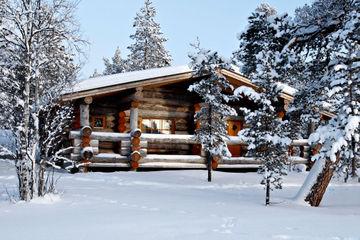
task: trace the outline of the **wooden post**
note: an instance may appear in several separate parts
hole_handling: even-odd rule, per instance
[[[134,101],[131,103],[130,116],[130,127],[131,131],[132,131],[138,128],[139,109],[138,111],[139,102],[135,101]]]
[[[92,97],[88,97],[84,98],[84,104],[81,104],[80,107],[80,123],[81,127],[90,126],[90,113],[89,106],[92,102]]]
[[[80,123],[81,127],[88,126],[90,125],[89,114],[89,105],[85,104],[81,104],[80,107]]]
[[[141,156],[140,149],[141,148],[140,143],[141,130],[139,129],[134,129],[131,133],[131,148],[130,161],[130,165],[132,170],[136,170],[139,166],[139,161],[141,160]]]
[[[89,106],[92,102],[93,101],[92,97],[87,97],[83,99],[84,103],[80,105],[80,124],[82,128],[81,131],[81,147],[80,151],[82,160],[80,161],[86,165],[83,167],[83,171],[87,173],[87,166],[86,166],[89,162],[89,160],[93,157],[93,153],[92,149],[90,145],[92,130],[90,126],[90,111]]]
[[[81,130],[81,143],[80,150],[81,158],[81,162],[84,163],[83,172],[87,172],[87,166],[86,166],[89,162],[89,161],[93,156],[93,150],[90,144],[91,139],[90,137],[92,133],[92,131],[91,127],[87,126],[84,126]]]
[[[213,156],[212,162],[211,166],[212,164],[212,170],[216,170],[218,166],[221,159],[221,157],[219,156]]]

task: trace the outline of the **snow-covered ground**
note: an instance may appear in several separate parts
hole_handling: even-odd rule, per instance
[[[214,172],[214,183],[206,183],[206,171],[177,171],[131,172],[71,174],[60,174],[58,185],[59,195],[51,195],[44,199],[36,199],[29,203],[10,203],[7,195],[15,192],[17,182],[13,166],[7,162],[0,162],[0,239],[13,240],[27,239],[46,240],[69,239],[86,240],[99,239],[110,240],[114,239],[155,240],[189,239],[193,240],[232,239],[240,240],[247,239],[318,239],[341,240],[360,239],[360,183],[344,184],[335,181],[329,188],[320,208],[315,208],[291,203],[291,199],[299,188],[307,173],[292,173],[288,176],[283,190],[272,192],[274,205],[268,207],[264,206],[264,191],[262,186],[258,184],[260,177],[255,173],[236,173]]]

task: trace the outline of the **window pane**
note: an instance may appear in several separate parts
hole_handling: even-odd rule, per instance
[[[172,120],[166,119],[143,119],[142,122],[143,131],[144,131],[147,133],[154,133],[171,134],[171,132]]]

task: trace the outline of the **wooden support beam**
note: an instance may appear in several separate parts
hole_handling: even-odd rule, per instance
[[[81,104],[80,107],[80,123],[81,127],[88,126],[90,125],[89,114],[89,105],[87,104]]]
[[[142,156],[140,152],[139,153],[140,148],[140,144],[141,140],[140,141],[141,134],[141,130],[136,128],[131,131],[131,149],[130,160],[130,164],[132,169],[135,170],[139,167],[139,161],[141,160]]]
[[[130,126],[131,130],[134,130],[138,128],[139,108],[138,110],[139,102],[135,101],[131,103],[130,116]]]

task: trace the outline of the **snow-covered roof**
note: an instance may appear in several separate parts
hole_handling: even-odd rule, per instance
[[[75,84],[69,92],[65,92],[62,98],[63,101],[78,99],[84,97],[104,94],[136,87],[145,84],[145,82],[150,80],[149,84],[172,82],[175,76],[180,81],[191,78],[192,69],[185,65],[186,66],[179,66],[158,68],[122,73],[91,78],[82,80]],[[224,75],[229,76],[250,87],[257,87],[250,80],[242,75],[239,69],[234,67],[230,72],[226,70],[222,71]],[[294,95],[297,90],[285,84],[278,83],[282,90],[282,92],[290,97]]]
[[[110,75],[96,77],[83,80],[74,85],[72,92],[79,92],[86,91],[90,90],[118,85],[140,81],[150,79],[167,76],[175,75],[193,72],[188,66],[174,66],[176,67],[171,67],[157,68],[145,70],[129,72]]]

